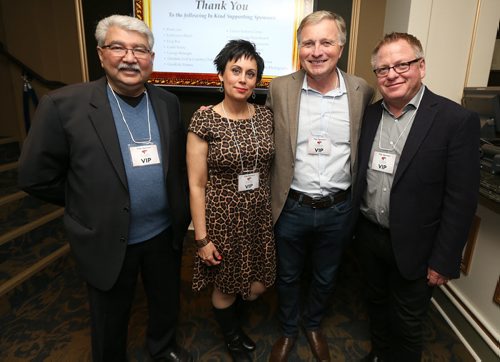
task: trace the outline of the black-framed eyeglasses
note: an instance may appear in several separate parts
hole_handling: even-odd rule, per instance
[[[411,64],[415,63],[421,60],[423,58],[416,58],[416,59],[406,62],[399,63],[394,65],[395,66],[387,67],[382,67],[374,69],[373,71],[378,78],[386,77],[392,68],[396,73],[401,74],[407,72],[410,68]]]
[[[131,51],[134,56],[138,59],[144,59],[149,57],[152,51],[144,47],[141,47],[127,48],[121,45],[117,44],[111,44],[109,45],[104,45],[99,48],[106,49],[107,49],[115,56],[119,57],[123,57],[129,52],[127,51]]]

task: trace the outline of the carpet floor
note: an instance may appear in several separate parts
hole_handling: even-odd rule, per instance
[[[88,308],[85,284],[79,276],[71,256],[67,256],[62,269],[46,286],[44,290],[5,312],[0,314],[0,361],[8,362],[21,361],[90,361],[90,333]],[[370,350],[367,313],[361,298],[361,282],[352,253],[348,250],[339,271],[337,283],[322,330],[327,335],[332,361],[357,361]],[[178,341],[191,352],[197,361],[231,361],[222,342],[222,337],[212,316],[209,289],[195,294],[191,289],[193,259],[195,251],[192,240],[193,234],[189,231],[183,256],[181,296],[181,310],[178,331]],[[248,307],[244,329],[258,343],[254,356],[254,361],[267,361],[273,343],[280,335],[279,323],[276,318],[277,298],[275,290],[271,288],[267,293]],[[473,358],[433,305],[425,324],[425,344],[423,361],[473,361]],[[147,315],[146,297],[139,283],[129,325],[128,352],[130,361],[148,361],[144,344]],[[301,334],[291,354],[290,362],[314,360],[305,337]]]

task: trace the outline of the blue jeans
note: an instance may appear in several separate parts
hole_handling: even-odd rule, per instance
[[[285,336],[297,336],[300,316],[300,302],[301,298],[300,281],[307,258],[311,258],[312,280],[308,284],[309,288],[304,303],[304,310],[302,314],[302,325],[307,330],[317,330],[325,313],[327,300],[333,290],[335,277],[340,261],[343,248],[349,238],[348,225],[352,210],[350,199],[327,208],[321,209],[315,209],[305,205],[289,197],[275,226],[275,233],[277,250],[278,272],[276,284],[279,298],[279,317]]]

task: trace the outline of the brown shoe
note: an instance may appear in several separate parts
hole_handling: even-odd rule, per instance
[[[311,348],[313,354],[317,361],[323,362],[327,362],[331,361],[330,358],[328,344],[325,337],[320,330],[306,330],[306,336]]]
[[[272,348],[271,354],[268,362],[284,362],[288,361],[288,356],[294,345],[297,337],[291,337],[281,336],[275,343]]]

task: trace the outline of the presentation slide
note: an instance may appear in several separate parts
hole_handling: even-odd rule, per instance
[[[296,38],[296,29],[303,17],[313,11],[313,0],[251,0],[229,1],[183,0],[145,0],[136,2],[136,16],[143,19],[151,28],[155,37],[155,55],[153,81],[164,85],[189,86],[214,86],[216,72],[213,59],[230,39],[244,39],[255,43],[257,50],[265,61],[264,75],[262,84],[264,88],[272,78],[293,72],[299,68]]]

